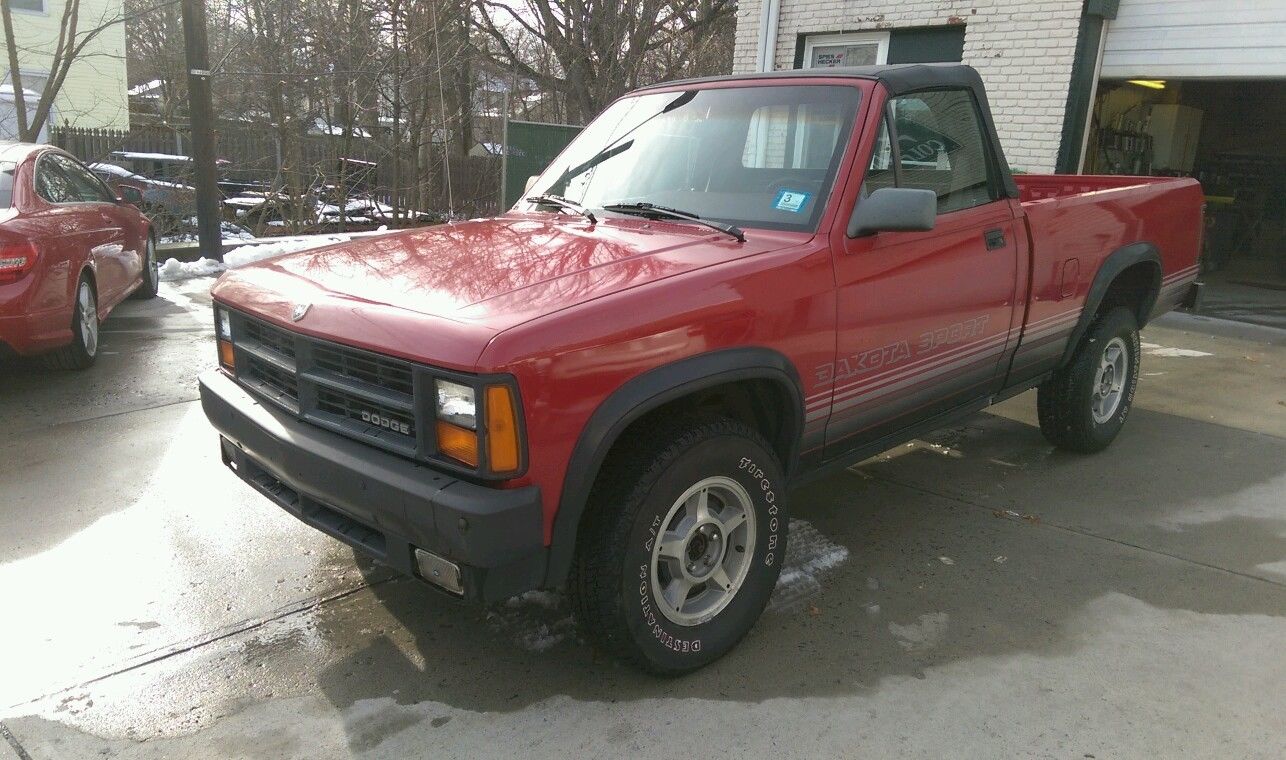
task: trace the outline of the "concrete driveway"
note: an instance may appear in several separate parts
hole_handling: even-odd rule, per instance
[[[375,569],[267,503],[224,470],[196,398],[194,377],[214,360],[205,280],[165,287],[158,301],[126,303],[104,327],[102,361],[87,374],[58,374],[24,366],[0,371],[0,758],[660,757],[1283,757],[1286,749],[1286,332],[1178,315],[1150,327],[1136,412],[1112,450],[1090,458],[1055,453],[1035,429],[1033,393],[794,492],[790,558],[771,607],[745,642],[727,658],[683,680],[655,680],[601,659],[578,641],[565,601],[556,594],[531,594],[489,611],[457,606],[418,584]]]

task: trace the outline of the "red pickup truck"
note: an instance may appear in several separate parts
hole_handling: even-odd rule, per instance
[[[213,288],[219,364],[200,379],[203,408],[220,434],[223,460],[241,478],[300,520],[458,598],[490,603],[535,588],[567,589],[583,630],[602,648],[653,673],[684,673],[724,655],[754,624],[775,585],[786,549],[789,488],[803,477],[880,451],[1025,390],[1036,388],[1041,430],[1058,447],[1088,453],[1106,448],[1125,423],[1139,376],[1139,327],[1195,294],[1203,193],[1193,179],[1010,175],[977,73],[966,66],[917,65],[785,72],[668,83],[633,92],[610,105],[530,186],[530,196],[498,218],[443,225],[292,254],[226,273]]]

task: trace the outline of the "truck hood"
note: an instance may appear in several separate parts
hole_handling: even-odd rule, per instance
[[[452,357],[433,357],[461,367],[474,361],[492,334],[540,316],[639,285],[748,255],[772,251],[807,238],[799,234],[754,230],[743,244],[724,234],[688,224],[610,219],[592,225],[575,218],[543,214],[505,216],[368,237],[270,259],[227,272],[212,289],[216,299],[255,312],[300,331],[415,359],[388,331],[392,323],[422,327],[426,319],[462,342]],[[296,305],[309,304],[306,317],[291,324]],[[474,358],[462,362],[470,349]]]

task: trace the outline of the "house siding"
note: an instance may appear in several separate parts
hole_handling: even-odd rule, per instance
[[[92,128],[128,129],[129,123],[124,23],[116,23],[103,30],[86,47],[69,72],[55,101],[55,118],[52,123]],[[12,15],[21,71],[44,75],[52,69],[52,57],[65,4],[65,0],[47,0],[47,13],[41,14],[14,11]],[[78,18],[80,34],[122,14],[122,0],[81,0]],[[8,51],[0,36],[0,76],[8,76]]]
[[[976,68],[984,80],[1006,157],[1014,168],[1031,172],[1053,172],[1057,158],[1082,8],[1082,0],[1048,0],[1020,3],[1004,0],[911,0],[896,3],[864,0],[781,0],[773,67],[787,70],[794,65],[796,44],[800,34],[872,31],[965,24],[963,62]],[[761,0],[743,0],[739,4],[737,34],[734,49],[734,72],[754,72]]]

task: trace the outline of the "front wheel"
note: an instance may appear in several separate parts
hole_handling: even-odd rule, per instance
[[[1138,381],[1141,350],[1136,319],[1131,311],[1123,307],[1117,307],[1098,317],[1086,333],[1067,365],[1038,388],[1038,413],[1041,431],[1050,442],[1059,448],[1082,453],[1091,453],[1103,450],[1113,441],[1123,426],[1131,408]]]
[[[655,674],[678,675],[700,668],[727,653],[744,637],[761,614],[776,583],[786,548],[788,522],[782,468],[764,439],[742,423],[720,418],[695,423],[663,425],[637,438],[630,450],[612,458],[596,482],[579,540],[570,586],[578,621],[587,637],[615,656]]]

